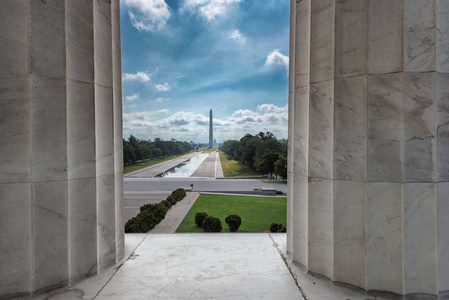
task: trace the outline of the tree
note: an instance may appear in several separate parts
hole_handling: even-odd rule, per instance
[[[279,158],[275,163],[274,167],[275,173],[279,175],[284,180],[288,179],[287,178],[287,158],[284,154],[280,154],[279,157]]]
[[[255,161],[256,151],[263,143],[262,139],[257,136],[252,136],[251,134],[247,134],[241,138],[237,146],[236,153],[236,159],[239,160],[248,166],[249,168],[254,170],[255,166]]]
[[[221,147],[221,150],[225,152],[228,155],[232,157],[235,157],[236,151],[237,146],[239,142],[236,140],[226,140]]]
[[[265,174],[273,174],[275,167],[275,163],[279,158],[279,152],[276,151],[272,149],[266,149],[262,156],[261,160],[259,160],[256,164],[257,170],[262,173]]]
[[[136,159],[134,149],[131,145],[131,144],[124,140],[123,141],[123,147],[124,163],[127,164],[135,163],[136,161]]]

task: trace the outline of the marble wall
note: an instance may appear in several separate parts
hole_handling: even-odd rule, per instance
[[[87,275],[94,274],[115,263],[123,254],[124,243],[123,222],[122,138],[119,1],[96,0],[62,1],[56,0],[38,1],[0,1],[0,229],[0,296],[27,294],[54,286],[65,285]]]
[[[449,149],[449,0],[291,0],[291,22],[289,100],[289,205],[288,250],[293,260],[302,265],[310,272],[321,274],[334,281],[349,284],[369,290],[379,290],[404,295],[422,294],[443,296],[449,294],[449,214]]]

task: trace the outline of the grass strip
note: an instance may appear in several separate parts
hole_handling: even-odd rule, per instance
[[[262,180],[263,183],[270,184],[287,184],[287,181],[283,181],[271,180]]]
[[[252,232],[254,233],[268,231],[271,223],[281,223],[286,225],[286,197],[268,197],[246,196],[210,195],[200,195],[176,231],[178,233],[198,233],[203,232],[202,228],[197,227],[194,221],[197,212],[205,212],[209,215],[220,218],[223,228],[222,232],[229,232],[228,226],[225,222],[225,218],[232,214],[239,215],[243,220],[238,232]]]
[[[124,172],[126,175],[126,173],[134,171],[147,167],[160,163],[176,158],[186,155],[186,153],[184,154],[176,155],[160,158],[155,159],[137,163],[136,164],[128,165],[124,166]]]
[[[207,152],[212,152],[218,150],[218,147],[211,147],[213,148],[205,147],[198,147],[199,152],[200,151]]]
[[[252,170],[242,163],[238,161],[234,160],[223,152],[219,152],[220,160],[222,167],[224,177],[247,176],[260,176],[264,174],[257,172],[256,172]]]

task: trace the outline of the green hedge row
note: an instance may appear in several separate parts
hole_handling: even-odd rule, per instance
[[[202,227],[205,232],[222,232],[222,227],[221,220],[212,216],[208,216],[208,214],[204,212],[198,212],[195,216],[195,223],[198,227]],[[233,232],[237,231],[240,226],[242,222],[241,217],[237,215],[229,215],[225,220],[228,225],[230,231]]]
[[[146,204],[140,207],[140,212],[137,216],[132,218],[126,222],[125,227],[125,233],[145,233],[154,228],[158,223],[164,219],[167,212],[170,208],[185,197],[186,193],[183,188],[179,188],[174,191],[164,200],[159,203],[154,203]]]

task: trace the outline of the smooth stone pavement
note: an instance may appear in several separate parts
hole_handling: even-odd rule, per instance
[[[116,266],[105,270],[102,274],[79,281],[71,286],[47,292],[39,295],[13,299],[22,300],[89,300],[198,299],[268,299],[285,300],[289,299],[328,300],[382,300],[401,299],[394,295],[367,293],[359,289],[334,284],[329,280],[306,273],[299,267],[291,264],[287,267],[283,260],[286,249],[286,234],[240,233],[234,234],[230,233],[204,234],[125,234],[125,258]],[[289,268],[297,281],[296,285]]]
[[[124,178],[151,178],[156,176],[188,160],[193,157],[201,153],[199,152],[193,152],[188,154],[168,161],[164,162],[148,167],[138,170],[124,174]]]
[[[102,300],[131,299],[267,299],[302,299],[301,294],[292,277],[269,236],[265,234],[233,234],[220,233],[212,234],[148,235],[135,251],[133,257],[124,264],[101,291],[95,299]]]

